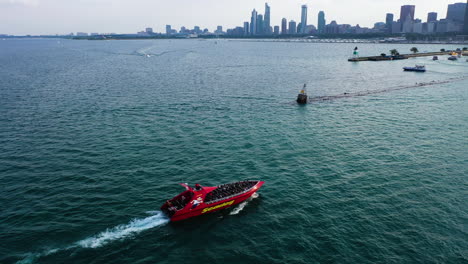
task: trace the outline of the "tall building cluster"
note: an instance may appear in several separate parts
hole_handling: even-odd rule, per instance
[[[291,34],[306,34],[315,33],[315,27],[307,24],[307,5],[301,5],[301,20],[298,25],[293,19],[288,22],[286,18],[283,18],[281,22],[281,26],[271,26],[271,15],[270,11],[271,9],[267,2],[265,4],[265,15],[258,14],[258,12],[254,9],[251,14],[250,25],[249,22],[244,22],[244,26],[242,32],[239,27],[233,29],[229,29],[227,32],[228,35],[239,35],[240,31],[245,36],[266,36],[270,35]]]
[[[446,18],[438,20],[438,14],[435,12],[428,12],[426,22],[424,22],[420,19],[415,18],[415,11],[416,7],[413,5],[407,5],[401,6],[399,19],[395,21],[393,19],[393,14],[387,14],[386,27],[387,32],[395,34],[400,33],[408,33],[431,34],[438,33],[459,32],[468,31],[468,22],[466,18],[468,15],[468,7],[467,3],[456,3],[452,4],[449,4],[447,10]],[[391,19],[389,19],[389,15],[391,15]]]
[[[426,23],[419,19],[415,18],[416,5],[407,5],[401,6],[400,10],[399,19],[395,20],[395,16],[391,13],[386,13],[385,22],[379,22],[375,23],[373,28],[361,27],[358,25],[354,26],[347,24],[339,24],[334,20],[327,24],[325,18],[325,12],[321,10],[318,14],[317,28],[307,23],[308,13],[308,9],[307,5],[301,5],[301,18],[299,23],[293,20],[282,19],[281,24],[276,31],[271,29],[270,20],[270,7],[266,2],[265,7],[265,16],[259,15],[255,9],[252,11],[250,23],[245,21],[243,31],[239,28],[229,29],[226,34],[231,35],[256,36],[262,36],[274,34],[284,34],[288,35],[295,34],[351,34],[374,33],[391,33],[395,34],[402,33],[410,33],[429,34],[453,32],[468,32],[468,18],[467,3],[457,3],[448,5],[446,18],[438,20],[438,14],[435,12],[428,13]]]
[[[300,21],[290,20],[286,18],[281,18],[281,24],[276,26],[271,26],[271,8],[268,3],[265,3],[263,15],[254,8],[250,15],[250,21],[245,21],[242,26],[237,27],[223,31],[222,26],[218,26],[212,34],[208,29],[201,30],[197,25],[192,29],[188,29],[183,27],[178,31],[174,29],[169,25],[166,26],[166,35],[208,35],[210,34],[238,36],[247,37],[254,36],[289,35],[302,34],[300,35],[315,34],[351,34],[374,33],[387,33],[391,34],[408,33],[431,34],[454,32],[464,32],[468,34],[468,7],[467,3],[456,3],[448,5],[446,17],[441,20],[436,12],[431,12],[427,14],[427,19],[425,22],[415,17],[416,5],[405,5],[401,6],[398,20],[393,13],[387,13],[385,17],[385,22],[379,22],[375,23],[373,28],[361,27],[358,25],[353,26],[349,24],[339,24],[334,20],[327,24],[324,11],[319,11],[318,16],[317,27],[308,23],[308,5],[302,5],[300,11]],[[139,32],[139,34],[155,34],[150,30]]]

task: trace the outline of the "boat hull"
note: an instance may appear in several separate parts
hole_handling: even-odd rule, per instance
[[[409,69],[404,69],[404,71],[408,71],[419,72],[424,72],[427,70],[423,70]]]
[[[198,191],[194,191],[194,195],[192,196],[191,201],[187,203],[184,207],[173,214],[169,216],[172,222],[184,220],[194,217],[207,214],[214,212],[233,206],[242,202],[249,198],[263,185],[264,181],[258,181],[257,183],[247,190],[243,192],[236,195],[231,196],[224,199],[219,199],[215,201],[205,203],[202,201],[206,199],[208,193],[217,187],[204,187],[203,186],[204,190]],[[167,212],[167,207],[165,203],[161,208],[163,211]],[[196,204],[192,203],[196,200],[199,200],[203,202]]]
[[[171,221],[179,221],[198,216],[218,211],[225,209],[240,203],[246,200],[254,194],[256,192],[250,192],[247,194],[241,195],[237,197],[225,200],[202,207],[198,208],[197,209],[190,212],[184,213],[186,214],[174,215],[171,219]]]
[[[404,69],[403,67],[404,71],[422,72],[425,72],[426,71],[425,67],[404,67]]]

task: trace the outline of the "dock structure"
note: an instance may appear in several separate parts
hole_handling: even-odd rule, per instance
[[[444,55],[449,55],[454,51],[444,51],[442,52],[430,52],[422,53],[406,54],[391,56],[377,56],[357,57],[350,58],[347,60],[351,62],[368,61],[380,61],[408,59],[408,58],[417,57],[433,56]]]

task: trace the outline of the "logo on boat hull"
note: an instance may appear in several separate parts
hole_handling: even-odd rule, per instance
[[[206,208],[201,212],[202,214],[210,211],[215,210],[219,208],[231,205],[236,201],[234,200],[227,202],[211,207]]]

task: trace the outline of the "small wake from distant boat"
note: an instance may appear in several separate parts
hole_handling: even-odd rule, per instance
[[[169,222],[169,218],[161,211],[148,211],[153,215],[143,218],[137,218],[132,220],[127,224],[119,225],[104,231],[88,238],[79,241],[67,247],[51,249],[46,250],[42,253],[28,254],[24,259],[17,262],[17,264],[28,264],[33,263],[36,259],[57,253],[57,252],[77,248],[97,248],[105,245],[111,242],[128,238],[146,230],[167,224]]]
[[[127,54],[129,55],[133,55],[147,57],[145,58],[157,57],[165,55],[171,53],[184,52],[186,53],[193,52],[193,51],[185,49],[168,50],[158,52],[154,50],[158,48],[158,46],[150,46],[140,49],[136,50],[133,54]]]
[[[233,209],[230,213],[230,215],[236,215],[242,211],[249,202],[258,197],[259,197],[259,194],[257,193],[255,193],[245,201],[241,203]]]

